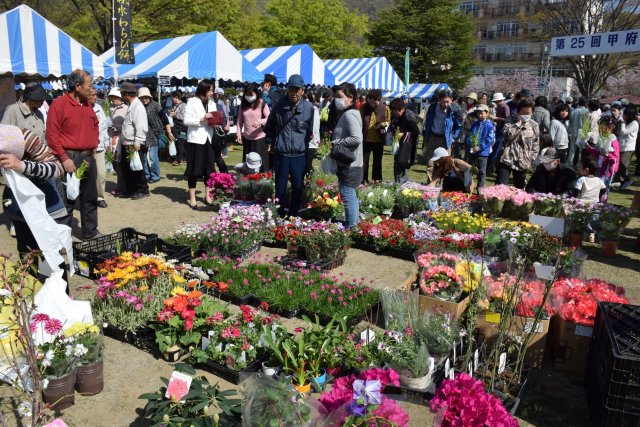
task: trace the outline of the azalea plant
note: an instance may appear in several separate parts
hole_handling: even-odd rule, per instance
[[[156,315],[163,306],[164,299],[168,298],[174,286],[187,282],[176,270],[173,263],[167,262],[161,257],[153,255],[145,255],[129,252],[123,253],[99,265],[96,271],[100,276],[97,282],[96,298],[91,302],[94,315],[98,321],[128,331],[135,331],[155,319]]]
[[[473,378],[465,373],[459,373],[455,379],[445,379],[437,389],[434,397],[430,403],[431,412],[436,413],[436,425],[443,427],[466,426],[493,426],[518,427],[518,421],[506,411],[500,399],[486,392],[482,381]]]
[[[232,174],[226,173],[219,173],[213,172],[207,181],[207,186],[212,189],[209,194],[213,197],[214,203],[219,204],[230,201],[233,197],[235,184],[236,184],[235,178]]]

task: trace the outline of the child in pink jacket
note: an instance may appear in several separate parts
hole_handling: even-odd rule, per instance
[[[618,170],[620,157],[620,148],[616,136],[612,133],[616,126],[616,120],[611,116],[605,116],[600,119],[599,124],[599,140],[597,145],[592,142],[585,146],[586,150],[597,160],[599,169],[597,176],[602,179],[607,189],[601,199],[602,202],[607,202],[608,190],[611,183]]]

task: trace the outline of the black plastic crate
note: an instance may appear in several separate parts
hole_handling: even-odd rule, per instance
[[[111,253],[115,254],[117,250],[124,251],[138,251],[143,244],[152,239],[157,239],[157,235],[141,233],[132,228],[124,228],[115,233],[102,236],[98,238],[82,242],[75,242],[73,245],[75,270],[83,277],[95,278],[93,271],[100,261],[99,257]]]
[[[244,374],[249,374],[257,371],[261,369],[262,363],[267,359],[266,356],[262,356],[253,361],[248,363],[245,369],[239,371],[229,368],[226,366],[211,360],[209,360],[199,365],[200,368],[213,374],[233,384],[238,385]]]
[[[594,325],[594,331],[585,378],[585,384],[593,426],[640,426],[640,306],[609,303],[599,303]]]

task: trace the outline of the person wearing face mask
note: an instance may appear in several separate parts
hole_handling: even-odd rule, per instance
[[[359,220],[359,204],[356,189],[362,180],[363,174],[363,129],[361,115],[356,107],[357,97],[357,91],[354,85],[347,83],[342,83],[336,93],[335,106],[341,112],[332,137],[332,146],[331,157],[335,159],[337,164],[337,175],[340,194],[345,208],[346,226],[350,228],[356,225]]]
[[[574,184],[577,178],[575,173],[572,168],[562,165],[560,155],[554,147],[549,147],[540,158],[541,163],[536,169],[526,185],[525,190],[530,193],[538,192],[541,193],[548,193],[556,195],[562,195],[570,193],[574,187]]]
[[[287,184],[291,180],[291,199],[289,205],[289,216],[297,216],[300,207],[304,185],[304,175],[307,166],[306,157],[307,149],[313,134],[314,110],[312,104],[308,101],[303,99],[305,84],[302,76],[295,74],[289,78],[287,86],[287,96],[280,99],[269,115],[265,128],[266,137],[272,146],[273,154],[273,168],[275,176],[276,197],[281,205],[277,212],[281,216],[285,215]]]
[[[246,86],[243,90],[243,95],[238,113],[237,128],[237,142],[243,146],[243,160],[245,160],[248,153],[253,152],[259,154],[262,161],[260,171],[265,172],[269,170],[269,159],[268,146],[264,129],[270,114],[270,109],[266,102],[261,98],[262,92],[260,88],[257,84],[253,83]]]

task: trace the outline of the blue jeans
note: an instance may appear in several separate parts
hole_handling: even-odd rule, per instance
[[[142,157],[143,168],[147,181],[155,181],[160,179],[160,172],[158,150],[158,145],[148,148],[149,157],[152,163],[150,166],[146,155]]]
[[[274,154],[273,165],[275,176],[275,185],[276,197],[279,201],[280,207],[277,212],[281,216],[285,215],[284,207],[287,188],[287,184],[291,179],[291,199],[289,205],[289,216],[297,216],[299,211],[301,202],[304,185],[304,176],[307,165],[306,155],[294,157],[289,157],[278,154]]]
[[[496,162],[501,154],[504,142],[504,128],[500,128],[496,130],[495,139],[491,152],[488,158],[487,170],[492,171],[496,167]]]
[[[342,199],[344,207],[346,220],[346,225],[349,229],[354,226],[358,223],[359,219],[359,203],[356,191],[354,187],[347,186],[340,181],[338,181],[340,195]]]

